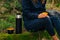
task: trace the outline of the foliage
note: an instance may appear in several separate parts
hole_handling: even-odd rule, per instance
[[[10,9],[11,8],[10,3],[4,3],[3,6],[4,7],[8,9]]]
[[[19,10],[17,11],[22,11],[22,6],[21,2],[18,2],[18,0],[16,0],[14,4],[15,4],[15,9]]]
[[[1,1],[3,0],[0,0]]]
[[[32,35],[28,32],[24,32],[26,33],[18,34],[6,34],[2,33],[2,35],[0,32],[0,40],[37,40],[38,34]],[[48,38],[48,40],[49,40],[49,39]]]
[[[7,16],[6,14],[7,18],[8,19],[2,19],[4,18],[0,19],[0,30],[5,30],[3,29],[7,30],[5,29],[11,26],[14,27],[15,27],[15,16],[13,15],[9,15]]]
[[[6,29],[7,28],[13,25],[11,24],[13,23],[6,22],[8,21],[4,21],[2,18],[0,21],[0,30]]]
[[[16,20],[14,15],[10,15],[7,17],[7,21],[11,23],[15,22],[15,20]]]
[[[14,0],[6,0],[6,2],[10,2],[8,3],[14,2]]]
[[[60,7],[60,3],[59,3],[55,5],[57,6],[55,7]]]

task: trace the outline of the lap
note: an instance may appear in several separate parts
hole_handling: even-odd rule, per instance
[[[55,16],[50,16],[50,19],[53,20],[59,20],[59,18]]]
[[[50,18],[46,18],[38,19],[31,20],[31,21],[27,23],[26,29],[29,31],[29,30],[38,31],[41,29],[41,30],[45,29],[45,25],[47,21],[49,23],[49,21],[53,21],[51,23],[55,20],[58,20],[58,18],[54,16],[50,16]],[[55,22],[54,21],[54,23],[55,23]],[[48,24],[48,25],[49,25],[50,24]]]
[[[45,22],[46,24],[47,20],[45,20],[49,18],[43,18],[41,19],[35,19],[29,22],[30,23],[26,25],[28,25],[27,29],[30,30],[36,31],[45,29]]]
[[[57,26],[55,27],[60,26],[60,21],[58,17],[54,16],[50,17],[50,18],[54,27]]]

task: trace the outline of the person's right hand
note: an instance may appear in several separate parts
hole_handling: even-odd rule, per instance
[[[46,12],[42,12],[44,13],[40,13],[38,16],[38,18],[44,18],[48,16],[48,13]]]

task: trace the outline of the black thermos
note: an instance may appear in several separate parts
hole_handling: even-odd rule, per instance
[[[16,18],[16,34],[21,34],[22,32],[22,15],[19,13],[17,13]]]

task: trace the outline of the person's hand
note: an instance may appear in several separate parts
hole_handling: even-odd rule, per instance
[[[38,18],[44,18],[48,16],[48,13],[46,12],[42,12],[44,13],[40,13],[38,16]]]

